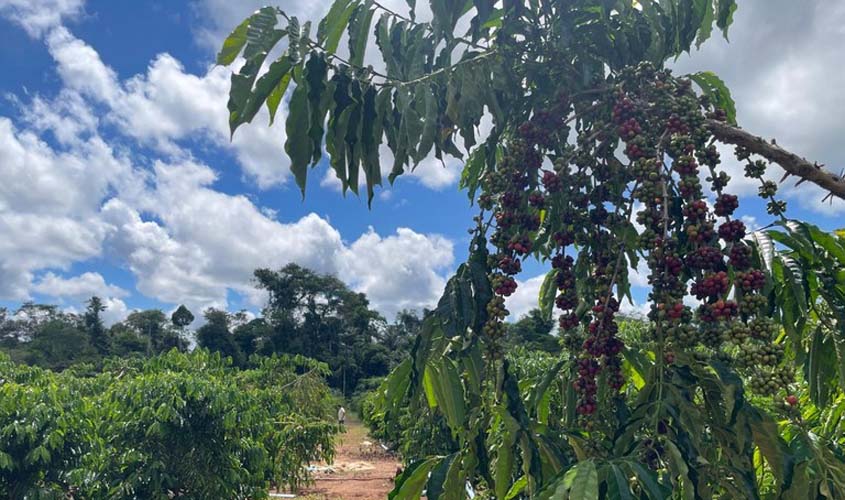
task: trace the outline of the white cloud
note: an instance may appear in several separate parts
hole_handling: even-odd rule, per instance
[[[94,213],[112,185],[128,185],[132,183],[133,171],[127,159],[119,157],[101,138],[95,136],[66,151],[60,151],[51,147],[32,131],[16,129],[9,119],[0,116],[0,174],[4,180],[0,185],[0,211],[13,208],[47,215],[64,214],[79,216]]]
[[[101,318],[106,327],[110,327],[112,325],[125,319],[131,311],[129,309],[123,300],[116,298],[107,298],[103,300],[105,309],[101,314]]]
[[[56,298],[68,298],[83,301],[93,296],[104,298],[127,297],[129,292],[121,288],[107,283],[101,274],[94,272],[88,272],[69,278],[64,278],[48,271],[32,288],[33,291]]]
[[[452,242],[438,235],[424,235],[407,228],[398,228],[395,235],[382,238],[372,229],[363,235],[340,254],[338,261],[339,275],[357,290],[366,294],[375,307],[388,317],[392,317],[401,309],[419,309],[436,304],[446,284],[442,272],[450,270],[454,259]]]
[[[337,274],[357,290],[367,293],[375,306],[388,316],[405,307],[418,308],[434,305],[446,281],[443,274],[453,263],[452,243],[440,236],[419,234],[409,229],[399,229],[395,236],[381,237],[371,230],[347,247],[337,230],[317,214],[310,214],[293,223],[282,223],[270,218],[245,197],[223,194],[210,188],[216,177],[211,168],[191,162],[174,165],[159,162],[155,164],[156,185],[144,210],[156,216],[161,223],[143,219],[138,210],[118,200],[110,200],[103,209],[105,220],[117,229],[107,241],[117,254],[124,256],[137,279],[137,289],[146,295],[168,303],[182,302],[198,311],[210,306],[227,307],[227,291],[233,290],[246,297],[249,303],[259,306],[267,296],[255,291],[249,280],[255,268],[278,268],[293,261],[320,272]]]
[[[92,61],[93,75],[74,70],[63,73],[68,85],[54,102],[38,96],[24,113],[25,128],[17,128],[9,119],[0,117],[0,173],[7,181],[0,186],[0,231],[8,236],[0,241],[0,297],[23,300],[32,292],[78,297],[95,292],[114,299],[125,294],[110,288],[99,274],[66,279],[51,272],[33,285],[34,274],[42,270],[67,270],[72,263],[105,255],[127,266],[137,279],[137,291],[167,303],[185,303],[198,311],[210,306],[226,307],[229,290],[242,294],[255,306],[266,298],[249,283],[253,269],[260,267],[278,268],[291,261],[322,272],[341,274],[357,289],[371,294],[375,305],[389,315],[401,308],[432,306],[440,292],[453,257],[451,243],[441,237],[422,235],[405,228],[384,239],[371,230],[349,246],[327,220],[313,213],[289,224],[277,221],[278,212],[263,210],[245,196],[234,196],[215,191],[216,172],[185,154],[154,160],[151,170],[134,166],[128,155],[116,152],[99,134],[100,122],[88,101],[96,93],[99,104],[109,104],[110,95],[148,99],[136,107],[179,100],[150,92],[160,84],[156,76],[110,91],[112,73],[96,67],[97,54],[77,47],[75,39],[67,37],[60,43]],[[170,137],[178,137],[183,127],[192,126],[186,116],[203,114],[202,106],[162,118],[170,121]],[[180,73],[173,60],[159,58],[149,75]],[[380,278],[375,280],[363,279],[347,270],[360,268],[366,262]],[[41,136],[48,132],[58,139],[59,146],[49,145]],[[141,122],[132,122],[140,139],[146,137]],[[125,304],[114,302],[116,309],[125,312]],[[155,139],[154,129],[150,128],[148,138]]]
[[[15,299],[29,298],[29,288],[35,271],[43,269],[66,269],[73,263],[101,255],[103,240],[110,228],[99,218],[100,203],[112,190],[119,189],[128,193],[137,192],[136,182],[143,184],[143,176],[136,175],[128,161],[114,152],[100,137],[94,136],[84,140],[77,137],[66,136],[73,146],[62,150],[51,147],[33,130],[16,128],[9,119],[0,116],[0,176],[5,180],[0,185],[0,234],[5,235],[0,241],[0,274],[0,297]]]
[[[640,258],[635,269],[629,269],[628,273],[628,278],[631,285],[637,287],[649,287],[648,276],[650,272],[647,260],[643,258]]]
[[[545,278],[545,274],[530,278],[524,281],[517,280],[518,290],[506,299],[506,307],[510,313],[508,321],[514,321],[527,314],[530,310],[539,307],[539,290]]]
[[[67,88],[78,91],[87,96],[103,102],[114,102],[120,96],[115,72],[104,63],[97,52],[83,41],[76,38],[65,27],[58,27],[48,35],[46,42],[50,53],[57,63],[57,70]]]
[[[76,17],[82,13],[85,0],[0,0],[0,16],[6,17],[22,27],[32,37],[40,36],[49,29],[59,25],[63,20]]]
[[[66,216],[53,216],[0,211],[0,234],[5,235],[0,240],[0,274],[3,278],[0,282],[0,297],[11,299],[25,299],[29,297],[27,292],[34,270],[49,268],[67,269],[73,262],[83,261],[101,254],[101,244],[106,228],[98,219],[76,219]]]
[[[639,318],[646,318],[650,310],[650,305],[647,303],[638,303],[636,300],[632,303],[625,299],[621,301],[619,312],[624,315]]]
[[[52,31],[47,39],[48,47],[57,64],[57,70],[67,90],[76,93],[106,108],[105,120],[119,127],[123,134],[174,158],[183,158],[191,156],[183,147],[186,141],[200,139],[233,152],[244,171],[261,189],[284,183],[289,175],[288,162],[283,149],[285,135],[284,126],[267,127],[269,116],[265,108],[257,114],[254,125],[243,125],[231,140],[226,107],[231,69],[211,66],[203,76],[187,73],[180,62],[168,54],[161,54],[152,60],[146,72],[121,82],[114,71],[103,62],[96,50],[61,27]],[[90,108],[76,106],[67,111],[81,115],[77,123],[91,123]],[[33,113],[33,120],[51,126],[42,113]],[[61,124],[64,131],[72,125],[71,121]],[[278,112],[284,113],[284,104]]]

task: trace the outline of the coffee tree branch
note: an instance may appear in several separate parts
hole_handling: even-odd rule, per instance
[[[775,144],[741,129],[716,120],[708,120],[707,125],[717,139],[723,142],[741,146],[752,152],[780,165],[787,173],[798,177],[805,181],[811,182],[821,187],[840,199],[845,199],[845,178],[824,170],[821,165],[809,161]]]

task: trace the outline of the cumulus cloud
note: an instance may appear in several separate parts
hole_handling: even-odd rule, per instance
[[[121,288],[107,283],[101,274],[94,272],[87,272],[77,276],[66,278],[57,275],[49,271],[32,287],[32,291],[56,298],[68,298],[83,301],[95,296],[106,298],[127,297],[129,292]]]
[[[539,290],[545,278],[545,274],[543,274],[524,280],[517,280],[517,291],[507,298],[505,305],[510,313],[509,320],[514,321],[526,314],[532,309],[537,308],[539,303]]]
[[[127,192],[134,191],[128,187],[138,181],[129,162],[117,154],[99,137],[73,141],[75,146],[67,149],[55,149],[42,140],[35,131],[18,129],[9,119],[0,116],[0,175],[5,180],[0,185],[0,231],[4,236],[0,241],[0,272],[4,279],[0,280],[0,297],[11,299],[26,299],[29,295],[29,288],[35,271],[47,268],[66,269],[73,263],[97,256],[102,252],[102,242],[110,228],[99,218],[100,201],[112,190],[124,186]]]
[[[6,17],[22,27],[32,37],[40,36],[49,29],[59,25],[63,20],[76,17],[82,13],[85,0],[0,0],[0,16]]]
[[[143,219],[138,210],[118,200],[110,200],[103,209],[104,219],[118,229],[109,237],[109,245],[125,257],[138,280],[137,287],[144,294],[169,303],[182,302],[199,309],[211,306],[226,307],[228,290],[237,291],[255,305],[263,303],[264,295],[255,291],[250,281],[252,271],[257,268],[280,268],[291,261],[320,272],[338,275],[355,289],[366,293],[378,309],[388,316],[403,308],[419,308],[434,305],[445,283],[444,274],[454,261],[452,243],[441,236],[420,234],[405,228],[398,229],[395,235],[383,237],[371,230],[349,245],[343,242],[339,232],[323,218],[312,213],[290,224],[271,219],[245,197],[223,194],[211,188],[216,176],[209,167],[193,163],[174,165],[159,163],[155,165],[156,183],[147,212],[154,214],[161,223]]]
[[[206,141],[231,150],[247,174],[264,186],[281,183],[288,174],[282,151],[283,128],[245,127],[230,145],[224,104],[228,87],[228,70],[213,67],[203,75],[188,74],[178,61],[165,53],[153,59],[145,73],[122,81],[93,48],[62,27],[56,27],[44,38],[63,85],[54,98],[37,95],[29,102],[15,101],[21,112],[19,123],[0,116],[0,175],[9,180],[0,186],[0,229],[6,237],[0,243],[0,298],[23,300],[35,293],[81,301],[87,294],[107,297],[114,322],[127,314],[126,291],[110,285],[97,272],[62,278],[72,264],[103,256],[134,273],[137,291],[165,303],[183,303],[199,311],[210,306],[226,308],[231,291],[244,296],[251,305],[259,305],[267,298],[249,282],[255,267],[277,268],[293,261],[317,271],[339,275],[356,289],[370,294],[375,306],[389,316],[404,307],[419,308],[434,305],[453,260],[452,243],[440,236],[420,234],[404,228],[383,237],[371,230],[350,245],[325,218],[312,213],[290,223],[278,221],[278,212],[262,209],[247,197],[222,193],[215,188],[217,172],[193,158],[188,141]],[[142,156],[112,144],[126,144],[128,138],[152,149]],[[119,135],[105,139],[105,126]],[[362,278],[365,269],[379,279]]]
[[[395,235],[381,237],[372,228],[340,253],[338,261],[339,275],[357,290],[366,293],[375,307],[389,318],[402,309],[418,309],[435,304],[442,293],[445,285],[444,271],[450,270],[454,260],[453,242],[438,235],[424,235],[407,228],[398,228]]]
[[[283,127],[266,127],[269,116],[264,109],[256,116],[256,126],[243,125],[231,139],[228,123],[228,114],[223,104],[227,100],[230,70],[222,67],[210,67],[203,76],[188,73],[180,62],[168,54],[161,54],[152,60],[145,74],[136,75],[124,81],[118,79],[115,72],[102,60],[94,48],[77,38],[64,27],[58,27],[50,33],[46,41],[66,89],[106,108],[105,119],[119,128],[123,134],[172,157],[183,157],[189,154],[182,148],[186,141],[200,139],[233,152],[247,177],[253,179],[259,187],[266,188],[283,183],[288,178],[288,164],[283,149],[285,136]],[[72,109],[85,118],[85,106]]]
[[[129,309],[124,301],[118,298],[108,298],[104,300],[105,309],[101,314],[101,318],[106,327],[110,327],[112,325],[125,319],[131,311]]]

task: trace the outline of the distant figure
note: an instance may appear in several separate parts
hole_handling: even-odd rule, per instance
[[[346,409],[342,406],[341,405],[338,411],[338,423],[340,426],[344,426],[345,424]]]

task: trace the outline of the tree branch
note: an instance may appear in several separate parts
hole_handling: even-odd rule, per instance
[[[781,166],[787,173],[802,178],[799,182],[809,181],[821,187],[840,199],[845,199],[845,178],[824,170],[821,165],[813,163],[790,152],[773,143],[726,123],[715,120],[707,120],[706,125],[718,140],[743,147],[749,151]]]

